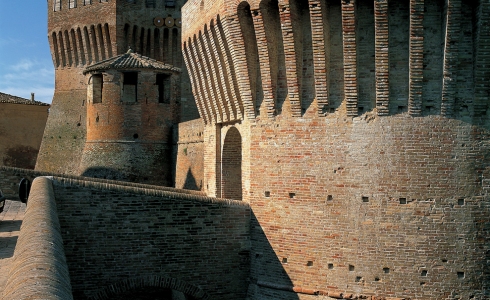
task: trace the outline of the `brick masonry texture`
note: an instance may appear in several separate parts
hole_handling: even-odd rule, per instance
[[[311,299],[314,294],[335,298],[454,299],[462,297],[484,299],[489,296],[488,249],[488,226],[484,225],[490,213],[488,192],[490,115],[488,99],[479,90],[489,92],[488,74],[480,61],[486,61],[489,6],[486,0],[463,5],[460,1],[343,1],[187,1],[183,9],[183,49],[197,103],[204,121],[204,191],[209,195],[222,197],[241,184],[241,194],[234,196],[250,203],[253,213],[251,232],[252,245],[249,299]],[[221,72],[234,75],[219,84],[225,95],[236,89],[235,97],[215,98],[202,76],[221,78]],[[243,117],[224,121],[227,103],[237,102],[243,109]],[[223,32],[222,48],[216,52],[205,51],[206,37],[220,37],[216,32]],[[216,56],[228,61],[231,70],[205,67]],[[242,180],[228,185],[228,173]],[[281,82],[287,92],[285,99],[280,96]],[[283,58],[286,72],[280,73]]]
[[[65,250],[75,299],[99,299],[97,295],[104,292],[104,288],[113,285],[117,286],[132,280],[150,275],[162,278],[173,278],[203,292],[198,299],[242,299],[246,296],[249,265],[250,239],[249,235],[250,211],[249,205],[243,202],[140,188],[128,187],[54,177],[53,184]]]
[[[49,105],[47,104],[20,98],[0,93],[0,165],[34,169],[44,130],[48,116]]]
[[[90,137],[91,114],[99,112],[102,119],[112,114],[113,122],[119,116],[124,116],[124,127],[131,132],[131,138],[136,133],[146,140],[151,134],[158,135],[160,144],[170,144],[172,128],[178,122],[200,118],[192,95],[187,70],[183,71],[175,88],[177,97],[173,99],[172,104],[153,104],[157,99],[153,90],[155,78],[139,80],[139,110],[133,105],[131,113],[120,115],[116,106],[99,105],[98,111],[89,107],[88,89],[90,78],[82,73],[85,68],[101,61],[126,52],[130,48],[140,54],[180,68],[184,64],[181,52],[180,8],[184,1],[174,1],[174,5],[165,5],[166,1],[92,1],[88,4],[80,0],[74,1],[77,5],[71,9],[66,0],[61,0],[61,9],[55,9],[55,1],[51,0],[47,2],[48,16],[48,34],[55,71],[55,92],[50,113],[44,134],[36,169],[60,174],[81,175],[90,167],[91,151],[102,151],[108,145],[96,145],[84,152],[85,143]],[[121,167],[123,174],[119,176],[104,176],[110,178],[143,181],[168,185],[173,181],[171,163],[172,151],[169,146],[152,144],[147,151],[135,151],[135,162]],[[143,164],[140,156],[153,157],[155,161],[164,158],[169,162],[160,166],[160,173],[143,174],[148,166],[158,165],[150,160],[147,165]],[[155,126],[145,126],[149,131],[145,133],[134,131],[134,124],[140,124],[139,129],[149,122],[162,124],[167,133],[151,131]],[[96,163],[108,168],[115,165],[109,157],[101,155]],[[104,74],[104,81],[109,88],[111,83],[119,84],[112,74]],[[119,100],[121,97],[107,90],[106,99]],[[99,172],[92,172],[87,175],[105,177]],[[131,110],[131,104],[121,104],[124,109]],[[172,21],[170,25],[162,21],[167,19]],[[110,152],[114,153],[118,150],[116,145]],[[126,174],[128,168],[132,170],[132,174]],[[111,132],[108,128],[104,128],[104,132]],[[98,15],[95,21],[93,15]],[[158,118],[152,116],[158,114]]]
[[[48,178],[38,177],[33,183],[31,191],[33,195],[29,197],[28,204],[15,250],[14,257],[9,273],[8,281],[3,292],[3,299],[59,299],[68,300],[73,299],[68,269],[64,252],[63,245],[52,184]]]

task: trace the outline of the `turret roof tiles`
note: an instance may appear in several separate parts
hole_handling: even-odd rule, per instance
[[[139,54],[134,52],[130,49],[126,53],[104,60],[88,67],[84,70],[84,74],[91,72],[103,71],[110,69],[123,70],[146,69],[151,69],[158,70],[162,71],[181,72],[181,69],[173,66]]]

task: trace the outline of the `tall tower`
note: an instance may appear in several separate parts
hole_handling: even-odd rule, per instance
[[[178,68],[182,67],[181,45],[180,10],[185,1],[125,0],[48,0],[48,35],[55,72],[55,91],[50,112],[36,166],[37,170],[67,174],[80,175],[85,171],[80,169],[81,158],[87,136],[87,89],[89,77],[84,76],[84,70],[89,66],[125,53],[131,48],[137,53]],[[173,108],[182,121],[197,118],[198,114],[193,101],[188,78],[184,69],[178,86],[180,98],[176,100],[177,106]],[[162,140],[171,136],[161,136]],[[180,121],[173,118],[172,122]],[[181,107],[184,112],[180,113]]]

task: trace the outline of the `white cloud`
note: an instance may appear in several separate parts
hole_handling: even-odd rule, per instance
[[[0,92],[6,93],[17,96],[29,99],[31,91],[35,93],[35,99],[39,101],[50,103],[52,101],[52,97],[54,90],[54,69],[51,61],[45,61],[41,62],[28,59],[23,59],[8,65],[3,64],[3,75],[0,71]]]

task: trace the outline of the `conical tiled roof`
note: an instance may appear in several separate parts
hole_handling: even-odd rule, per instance
[[[146,57],[134,52],[129,48],[128,52],[102,61],[87,67],[84,71],[84,74],[92,72],[102,71],[111,69],[120,70],[125,70],[148,69],[159,70],[163,71],[180,72],[181,69],[165,63]]]

